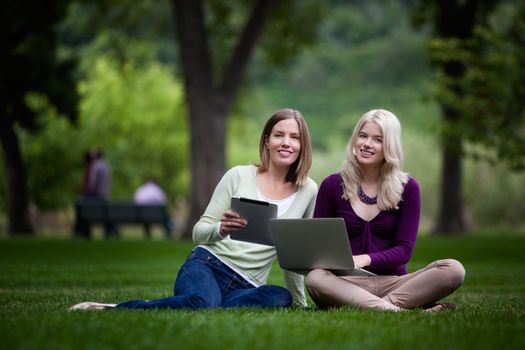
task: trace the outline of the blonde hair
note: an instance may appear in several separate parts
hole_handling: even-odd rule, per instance
[[[376,123],[381,129],[383,136],[383,147],[384,161],[381,168],[380,181],[377,199],[377,203],[380,210],[399,209],[398,205],[402,198],[404,186],[408,180],[408,173],[402,171],[403,163],[403,153],[401,141],[401,127],[398,118],[392,113],[383,109],[375,109],[365,113],[358,122],[347,145],[345,159],[342,164],[341,174],[343,181],[343,198],[349,201],[352,198],[357,195],[357,190],[362,178],[361,167],[354,153],[354,146],[358,135],[365,123],[370,122]]]
[[[266,123],[260,138],[259,148],[260,162],[259,168],[262,173],[269,170],[269,154],[266,150],[265,144],[266,138],[270,136],[273,128],[276,124],[283,120],[292,119],[298,123],[300,135],[300,153],[296,161],[291,166],[286,177],[286,180],[300,186],[304,185],[307,180],[308,174],[312,161],[312,156],[311,141],[307,125],[302,115],[299,111],[287,108],[278,111],[273,114]]]

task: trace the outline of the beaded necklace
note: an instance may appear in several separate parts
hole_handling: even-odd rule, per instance
[[[368,205],[372,205],[377,204],[377,196],[371,197],[368,196],[362,189],[361,185],[359,185],[357,191],[358,196],[360,200],[364,203]]]

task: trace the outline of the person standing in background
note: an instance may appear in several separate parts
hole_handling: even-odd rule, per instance
[[[81,202],[104,202],[108,199],[110,192],[111,170],[109,165],[103,157],[103,152],[95,148],[85,155],[85,165],[83,183],[83,195],[76,206],[76,221],[74,227],[74,235],[89,238],[91,235],[91,224],[79,218],[79,211],[78,207]],[[106,237],[118,236],[118,230],[115,224],[109,223],[104,223],[104,229]]]
[[[110,167],[103,157],[103,152],[95,148],[91,153],[92,158],[91,163],[89,167],[89,172],[87,184],[87,189],[86,193],[88,197],[93,197],[101,199],[107,199],[109,195],[110,191],[111,171]]]
[[[87,151],[86,151],[84,155],[84,161],[83,180],[81,194],[82,196],[86,196],[88,192],[88,184],[90,171],[92,160],[91,152]]]

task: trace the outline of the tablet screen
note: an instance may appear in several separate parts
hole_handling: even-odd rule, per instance
[[[231,239],[248,242],[273,246],[274,244],[270,229],[270,224],[269,219],[277,217],[277,205],[263,201],[246,198],[242,198],[233,197],[231,200],[231,209],[239,214],[249,222],[242,230],[230,235]]]

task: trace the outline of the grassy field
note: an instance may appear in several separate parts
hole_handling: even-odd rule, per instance
[[[470,236],[449,238],[420,237],[409,270],[417,269],[436,258],[453,257],[463,261],[467,271],[466,283],[448,301],[459,303],[458,311],[427,314],[420,311],[393,313],[347,309],[319,311],[312,307],[304,310],[264,310],[252,309],[203,311],[199,312],[158,310],[153,311],[116,310],[93,312],[68,312],[69,305],[86,300],[113,302],[139,298],[150,299],[170,295],[177,270],[192,247],[191,243],[159,240],[81,241],[42,239],[0,239],[0,344],[3,349],[278,349],[487,349],[519,349],[525,344],[525,237]],[[283,284],[280,270],[275,265],[270,278],[270,283]]]

